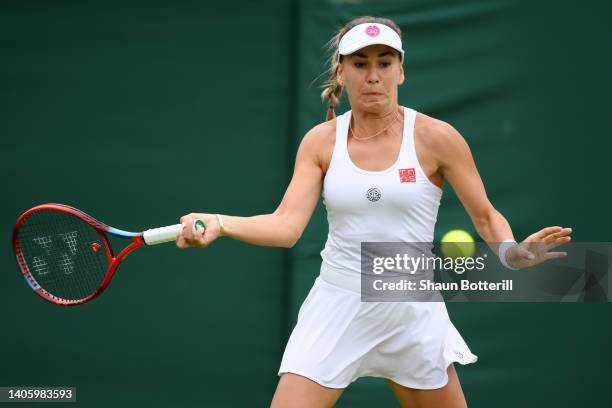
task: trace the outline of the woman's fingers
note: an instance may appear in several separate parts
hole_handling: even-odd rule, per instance
[[[558,226],[551,226],[553,227],[548,227],[544,228],[532,235],[535,239],[541,240],[545,239],[549,235],[557,233],[562,230],[562,227]]]
[[[207,246],[207,242],[205,239],[205,230],[199,226],[195,231],[194,226],[197,220],[201,219],[202,214],[189,214],[180,218],[180,220],[183,228],[178,235],[176,241],[177,247],[182,249],[190,247],[203,247]]]
[[[189,246],[183,236],[179,233],[178,238],[177,236],[176,244],[178,248],[183,249],[188,248]]]
[[[545,255],[545,260],[548,260],[560,258],[567,256],[567,252],[547,252]]]
[[[547,251],[568,243],[571,241],[571,236],[568,235],[571,234],[572,230],[571,228],[562,228],[561,230],[550,234],[543,239],[543,241],[547,247]]]
[[[198,226],[196,228],[196,222],[200,219],[196,217],[192,217],[190,221],[189,233],[191,237],[190,242],[191,246],[204,247],[205,245],[204,235],[205,231],[204,229]]]
[[[556,232],[549,234],[543,238],[543,241],[548,244],[554,243],[554,242],[560,238],[566,237],[572,232],[572,228],[562,228],[562,229],[557,232]]]
[[[571,241],[571,237],[567,236],[563,237],[561,237],[554,240],[552,243],[548,244],[548,249],[552,249],[557,247],[561,245],[569,243]]]
[[[559,246],[571,242],[571,238],[572,228],[567,227],[565,228],[558,226],[554,226],[544,228],[528,237],[512,251],[512,256],[516,266],[521,268],[533,266],[552,259],[561,258],[567,256],[567,252],[550,252],[550,250]]]

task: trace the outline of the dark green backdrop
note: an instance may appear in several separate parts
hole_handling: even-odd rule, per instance
[[[292,171],[295,150],[304,132],[322,120],[326,109],[320,104],[317,78],[325,69],[324,44],[342,22],[359,15],[370,14],[392,17],[404,30],[406,83],[400,89],[400,103],[452,123],[470,144],[492,202],[509,219],[518,239],[549,224],[574,226],[576,241],[610,241],[610,223],[607,216],[611,113],[610,8],[602,1],[537,3],[513,1],[349,1],[177,1],[3,2],[0,8],[1,167],[4,187],[0,223],[6,242],[1,248],[0,386],[76,385],[79,406],[158,406],[263,407],[269,403],[277,380],[276,371],[299,306],[317,274],[327,229],[324,210],[319,207],[299,244],[290,251],[221,240],[205,251],[180,251],[171,245],[143,249],[128,259],[105,294],[86,306],[66,309],[48,304],[33,294],[20,277],[10,249],[11,228],[19,213],[36,204],[53,201],[71,204],[112,225],[133,230],[174,223],[181,215],[194,211],[249,215],[272,212],[282,197]],[[611,310],[608,304],[448,304],[454,322],[480,361],[458,370],[470,405],[474,407],[609,406]],[[345,392],[338,407],[397,406],[382,379],[360,379]],[[474,229],[452,191],[446,187],[435,236],[453,228]]]

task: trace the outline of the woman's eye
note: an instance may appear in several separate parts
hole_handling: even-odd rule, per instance
[[[390,66],[392,64],[389,62],[383,62],[382,61],[381,66],[386,67]]]
[[[354,65],[356,66],[354,67],[360,68],[364,66],[365,64],[360,62],[356,62]]]

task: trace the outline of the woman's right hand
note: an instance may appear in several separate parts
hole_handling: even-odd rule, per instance
[[[200,248],[205,248],[221,235],[219,222],[215,214],[195,213],[191,213],[180,218],[180,223],[182,224],[182,228],[178,235],[177,234],[176,243],[177,247],[183,249],[191,247]],[[202,228],[198,228],[197,232],[193,230],[193,225],[198,220],[202,220],[206,227],[204,233],[202,233]]]

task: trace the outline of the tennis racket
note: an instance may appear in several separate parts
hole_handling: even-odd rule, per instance
[[[12,240],[14,253],[20,270],[29,286],[40,296],[50,302],[60,305],[69,306],[82,304],[95,298],[107,287],[119,265],[127,255],[137,248],[147,245],[154,245],[173,241],[182,228],[181,224],[151,229],[141,232],[129,232],[108,226],[77,209],[63,204],[43,204],[30,209],[19,217],[14,227]],[[107,234],[132,241],[116,255],[112,248]],[[206,230],[203,221],[197,220],[193,226],[195,232]]]

